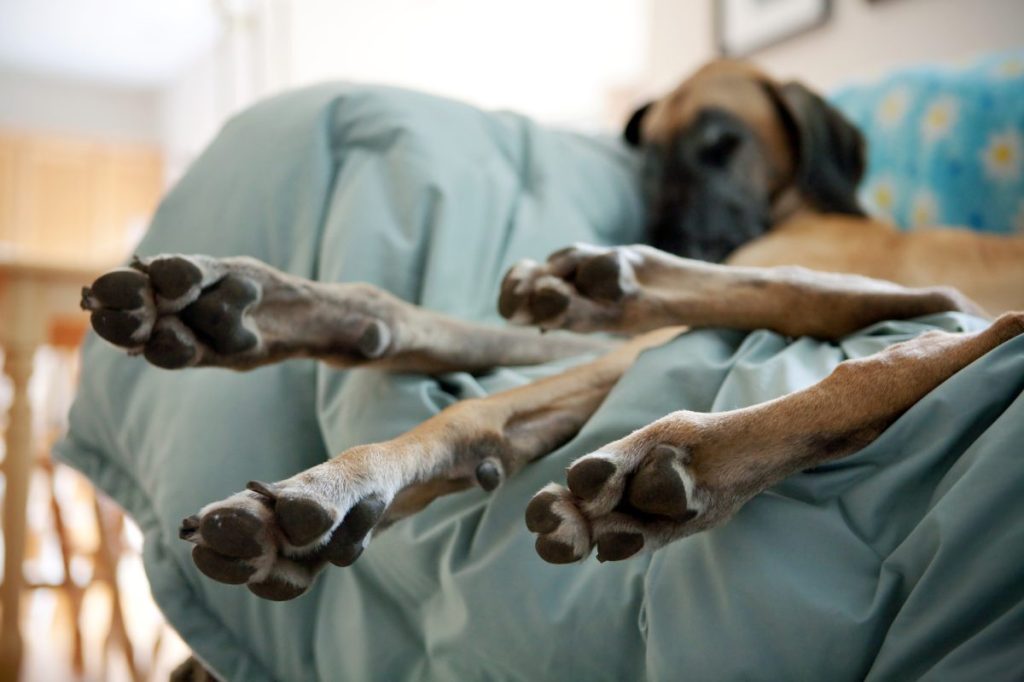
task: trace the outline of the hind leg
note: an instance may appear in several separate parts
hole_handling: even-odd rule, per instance
[[[182,522],[181,537],[194,544],[193,559],[203,574],[221,582],[247,585],[257,595],[271,599],[292,599],[306,590],[317,573],[329,563],[346,566],[356,561],[374,531],[419,510],[438,496],[477,486],[490,490],[534,459],[545,455],[574,436],[641,351],[664,342],[682,330],[678,328],[656,331],[631,340],[598,359],[535,382],[487,397],[458,402],[405,434],[387,442],[359,446],[288,479],[271,484],[251,482],[247,490],[208,505]]]
[[[674,540],[724,523],[750,498],[792,474],[862,449],[876,438],[905,411],[955,373],[994,348],[1024,332],[1024,313],[1007,313],[982,332],[958,334],[934,331],[891,347],[873,356],[841,363],[834,372],[814,386],[756,406],[724,413],[675,412],[574,462],[567,471],[567,486],[552,484],[537,493],[526,510],[527,527],[538,535],[537,552],[549,562],[562,563],[583,559],[596,546],[598,560],[622,560],[645,550],[654,550]]]

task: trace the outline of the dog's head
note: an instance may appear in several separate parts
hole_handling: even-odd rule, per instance
[[[801,208],[819,212],[864,215],[855,195],[865,167],[864,141],[858,130],[820,97],[797,82],[778,84],[749,64],[722,59],[705,66],[668,95],[635,111],[624,131],[627,142],[645,151],[645,188],[649,212],[648,242],[658,248],[689,257],[721,262],[734,249],[764,233],[779,219]]]

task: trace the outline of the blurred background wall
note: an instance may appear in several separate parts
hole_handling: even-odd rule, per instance
[[[147,142],[160,148],[168,181],[174,180],[230,114],[253,100],[287,88],[332,79],[383,82],[445,94],[486,107],[514,109],[549,122],[591,129],[615,125],[635,101],[664,89],[717,52],[712,27],[712,0],[375,0],[93,0],[1,0],[0,17],[0,126],[49,130]],[[957,61],[985,51],[1023,44],[1024,4],[1020,0],[835,0],[827,25],[761,51],[753,57],[779,75],[800,77],[822,90],[911,63]]]

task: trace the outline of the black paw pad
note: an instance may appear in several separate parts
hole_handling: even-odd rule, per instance
[[[628,486],[627,498],[630,505],[641,512],[669,518],[678,521],[685,521],[694,517],[697,513],[687,508],[687,496],[684,483],[676,467],[684,464],[687,460],[686,453],[678,448],[666,445],[658,445],[649,453],[642,467],[633,477]]]
[[[552,532],[558,528],[562,521],[561,517],[554,511],[553,506],[558,499],[557,495],[550,492],[541,492],[534,496],[528,504],[525,513],[526,526],[531,532],[544,534]]]
[[[591,500],[599,494],[604,486],[616,471],[616,466],[608,460],[594,457],[582,460],[571,466],[567,473],[567,485],[572,493],[583,500]]]
[[[391,333],[387,326],[381,321],[375,319],[369,321],[356,342],[356,347],[362,356],[369,359],[375,359],[384,355],[391,343]]]
[[[334,536],[330,541],[321,555],[337,567],[347,567],[352,565],[361,555],[364,549],[364,545],[360,543],[356,543],[346,540],[335,541]]]
[[[475,469],[475,478],[482,489],[488,492],[495,490],[501,484],[503,477],[503,469],[500,461],[493,458],[488,457],[481,462]]]
[[[120,269],[103,275],[95,281],[89,291],[92,298],[104,307],[125,310],[131,310],[143,306],[144,302],[142,292],[148,288],[149,283],[145,275],[135,270]]]
[[[503,317],[507,319],[511,318],[523,305],[527,298],[524,294],[516,292],[516,288],[520,284],[520,280],[508,278],[507,276],[501,287],[498,305],[499,314]]]
[[[352,564],[362,553],[365,537],[379,521],[387,506],[381,498],[371,497],[363,500],[352,507],[332,536],[324,550],[323,557],[336,565],[344,567]]]
[[[644,544],[644,539],[641,534],[630,532],[611,532],[600,536],[597,540],[597,559],[602,562],[609,561],[617,561],[629,558],[641,550]]]
[[[206,343],[220,354],[240,353],[251,349],[258,344],[258,337],[241,323],[245,309],[259,297],[258,287],[247,279],[232,275],[228,275],[208,289],[194,302],[180,312],[179,317],[187,325]]]
[[[556,564],[565,564],[579,561],[583,557],[576,554],[574,548],[568,544],[542,535],[538,537],[535,543],[535,549],[538,555],[544,560],[549,563]]]
[[[197,351],[194,345],[187,342],[177,333],[172,329],[158,325],[146,344],[144,355],[151,364],[166,369],[179,369],[191,365],[195,358]]]
[[[239,558],[253,558],[262,554],[262,548],[256,537],[263,531],[263,521],[248,511],[232,508],[214,509],[206,514],[200,522],[200,532],[203,539],[212,549],[225,556]]]
[[[569,298],[565,293],[552,288],[541,288],[534,292],[530,298],[529,304],[531,314],[534,320],[540,322],[554,318],[563,313],[568,307],[570,302]]]
[[[189,260],[178,257],[158,259],[150,263],[147,269],[153,288],[159,295],[166,299],[171,300],[177,299],[186,294],[193,288],[201,284],[203,278],[202,271]]]
[[[100,337],[118,346],[142,345],[132,340],[132,335],[141,327],[141,319],[135,314],[118,310],[101,309],[91,313],[91,323],[93,328]]]
[[[205,575],[217,581],[228,584],[244,584],[256,569],[237,559],[226,557],[206,547],[198,546],[193,548],[192,555],[193,560],[198,569]]]
[[[334,520],[333,516],[317,502],[307,498],[283,498],[276,502],[275,509],[277,520],[281,529],[291,544],[301,547],[314,541],[330,530]]]
[[[273,601],[285,601],[296,598],[305,592],[309,586],[298,586],[276,577],[272,577],[265,581],[257,583],[251,583],[247,585],[248,589],[254,594],[262,598]]]
[[[576,273],[575,284],[578,290],[586,296],[595,299],[611,301],[616,301],[622,298],[625,293],[620,281],[621,271],[621,266],[618,255],[614,252],[588,259],[579,266]]]

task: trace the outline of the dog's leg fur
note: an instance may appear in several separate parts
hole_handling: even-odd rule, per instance
[[[596,546],[599,560],[621,560],[724,522],[748,499],[795,472],[853,453],[870,443],[917,401],[963,367],[1004,342],[1024,332],[1024,313],[1008,313],[997,319],[988,329],[971,335],[932,331],[869,357],[842,362],[831,375],[812,387],[753,407],[723,413],[705,414],[681,411],[669,415],[573,463],[567,473],[567,488],[553,483],[538,493],[527,507],[526,518],[529,529],[538,534],[536,548],[541,557],[556,564],[583,559]]]
[[[306,590],[317,572],[329,562],[347,566],[359,557],[371,531],[424,507],[437,496],[479,485],[488,490],[535,458],[543,456],[574,436],[604,399],[610,389],[643,349],[664,343],[683,328],[665,328],[632,339],[594,361],[541,380],[485,398],[460,401],[395,440],[356,447],[324,463],[276,484],[249,483],[249,490],[211,504],[183,522],[180,537],[196,544],[192,555],[201,572],[222,583],[247,584],[254,593],[270,599],[292,599]]]
[[[635,333],[667,325],[720,326],[746,330],[766,328],[791,336],[805,335],[834,339],[881,320],[908,318],[941,311],[960,310],[980,314],[980,309],[957,291],[947,287],[911,288],[855,275],[824,273],[796,267],[757,268],[719,265],[681,258],[641,245],[607,248],[579,245],[553,253],[545,264],[525,260],[512,268],[503,281],[499,306],[501,314],[515,323],[538,325],[543,328],[582,331],[615,331]]]
[[[318,283],[286,274],[254,259],[172,255],[150,258],[107,273],[83,291],[82,307],[92,312],[92,325],[101,337],[133,354],[143,354],[151,364],[170,369],[198,366],[213,366],[244,370],[292,357],[313,357],[341,367],[364,366],[429,373],[453,370],[479,370],[497,366],[530,365],[581,353],[608,350],[607,342],[570,335],[539,335],[534,331],[492,328],[464,322],[413,306],[369,284]]]

